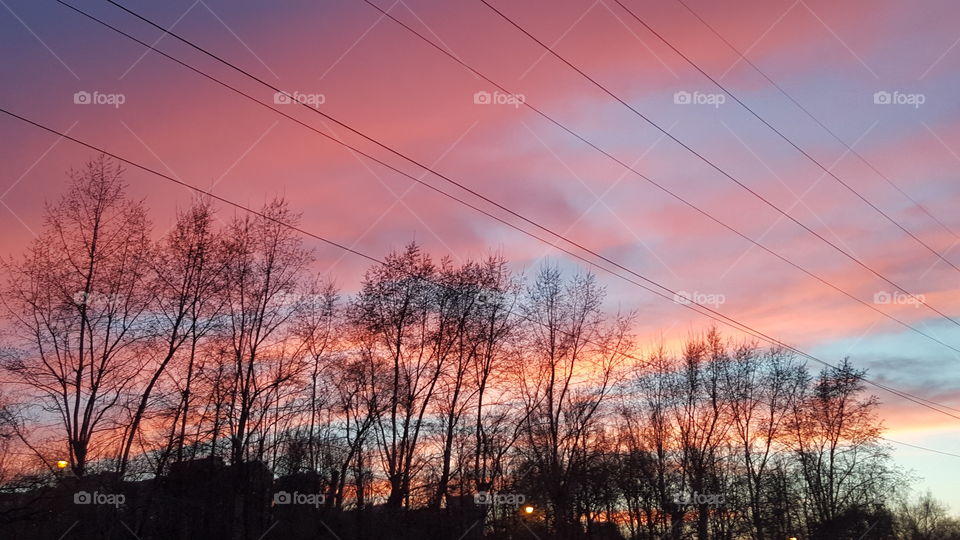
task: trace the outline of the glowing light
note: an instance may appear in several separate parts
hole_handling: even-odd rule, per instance
[[[57,468],[61,470],[66,468],[69,466],[69,462],[65,460],[58,460],[56,464]]]
[[[524,512],[527,514],[532,514],[534,511],[534,507],[529,505],[528,505],[524,507]],[[797,539],[792,539],[795,540]]]

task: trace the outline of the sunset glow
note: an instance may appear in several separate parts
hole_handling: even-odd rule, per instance
[[[194,71],[57,2],[2,0],[0,12],[0,132],[5,143],[0,149],[0,250],[5,260],[20,259],[48,226],[47,209],[67,191],[68,174],[105,150],[123,160],[130,199],[145,201],[154,241],[168,233],[198,194],[174,180],[213,194],[218,226],[281,197],[300,218],[297,235],[314,256],[309,273],[332,278],[343,297],[359,294],[371,262],[414,242],[438,264],[444,257],[457,265],[499,254],[517,275],[531,281],[547,263],[572,276],[579,268],[593,272],[606,293],[601,311],[611,316],[632,313],[630,357],[649,359],[660,348],[678,355],[688,340],[714,327],[736,342],[785,344],[836,366],[846,358],[878,385],[865,388],[882,402],[877,410],[895,465],[917,476],[916,492],[930,491],[960,516],[960,147],[960,51],[956,2],[703,0],[493,1],[372,0],[286,1],[183,0],[119,4],[247,72],[248,76],[108,2],[64,1],[198,70]],[[147,439],[165,437],[162,416],[143,421]],[[546,511],[534,500],[512,519],[539,520]],[[47,469],[71,470],[74,455],[47,456]],[[5,375],[2,396],[16,396],[24,390]],[[803,357],[813,375],[824,366]],[[552,48],[550,53],[517,26]]]

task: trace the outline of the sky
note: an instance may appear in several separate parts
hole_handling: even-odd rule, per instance
[[[319,110],[509,209],[677,292],[833,364],[847,357],[877,382],[960,410],[960,354],[873,311],[884,312],[951,346],[959,347],[960,291],[960,190],[959,5],[948,0],[926,2],[801,0],[620,0],[624,5],[808,155],[781,138],[612,0],[488,0],[498,9],[581,71],[563,63],[479,0],[370,0],[463,62],[511,92],[505,94],[361,0],[258,2],[246,0],[172,0],[124,4]],[[0,0],[0,107],[238,203],[255,207],[279,195],[290,201],[306,230],[378,257],[415,239],[434,255],[463,260],[499,251],[527,274],[547,260],[574,269],[579,260],[416,183],[107,29],[52,0]],[[0,113],[0,255],[17,256],[43,226],[43,205],[63,192],[67,171],[95,155],[93,151]],[[534,227],[298,104],[274,103],[275,93],[104,1],[75,2],[76,6],[356,149],[538,235]],[[608,309],[635,310],[642,347],[674,342],[713,324],[703,316],[594,267],[608,291]],[[890,440],[960,454],[960,421],[874,388]],[[921,478],[920,483],[960,512],[960,459],[891,442],[895,461]],[[167,230],[192,192],[129,166],[130,194],[147,199],[156,231]],[[312,239],[318,271],[335,275],[343,290],[352,291],[369,262]],[[531,105],[711,216],[868,305],[863,305],[705,217],[526,107]],[[935,312],[901,292],[877,274],[922,298]],[[722,41],[735,46],[794,102]],[[649,122],[590,81],[585,74],[644,116]],[[810,230],[779,214],[774,204]]]

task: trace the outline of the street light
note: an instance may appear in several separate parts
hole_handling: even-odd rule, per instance
[[[528,515],[533,513],[535,509],[534,508],[533,506],[529,505],[528,505],[523,508],[524,513],[528,514]]]
[[[61,470],[65,469],[69,466],[69,462],[66,460],[60,460],[56,462],[57,469]]]

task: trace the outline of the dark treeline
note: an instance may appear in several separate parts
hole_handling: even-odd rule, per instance
[[[548,265],[525,277],[512,273],[501,256],[471,261],[436,260],[412,244],[368,269],[356,294],[343,294],[329,277],[314,275],[312,255],[289,225],[299,219],[282,200],[266,204],[257,215],[220,216],[203,200],[180,212],[172,228],[160,235],[150,226],[144,204],[127,196],[120,166],[100,157],[73,174],[66,194],[49,206],[43,230],[24,254],[4,262],[3,304],[7,317],[2,353],[5,386],[0,421],[0,476],[7,498],[0,500],[0,529],[43,520],[49,507],[31,512],[16,505],[32,494],[92,478],[104,480],[100,501],[71,500],[79,506],[104,503],[134,484],[149,489],[194,463],[223,463],[221,479],[229,488],[216,508],[228,514],[220,538],[260,538],[273,512],[295,510],[357,516],[369,524],[368,538],[404,537],[383,515],[450,516],[452,509],[469,507],[473,517],[452,538],[680,538],[757,539],[960,538],[960,527],[931,496],[907,502],[907,476],[892,465],[877,415],[878,399],[866,393],[861,372],[842,359],[838,368],[812,372],[790,352],[727,339],[713,329],[690,337],[678,351],[637,344],[631,334],[637,314],[612,314],[604,308],[604,290],[590,273],[567,275]],[[258,489],[252,471],[267,471],[268,479],[314,478],[314,492],[269,491],[262,523],[251,517],[250,500]],[[142,539],[161,538],[164,497],[140,494],[137,513],[124,514],[124,523]],[[326,522],[291,538],[334,538],[333,526]],[[110,534],[88,526],[90,538],[123,537],[114,525]]]

